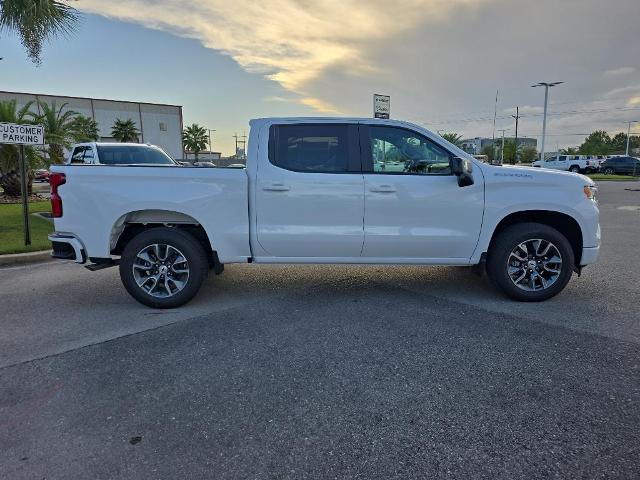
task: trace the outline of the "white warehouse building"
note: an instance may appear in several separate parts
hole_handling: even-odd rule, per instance
[[[181,135],[183,128],[182,106],[174,105],[102,99],[16,92],[0,91],[0,101],[16,99],[19,108],[25,105],[29,102],[33,102],[31,109],[34,113],[39,113],[39,102],[51,103],[55,102],[57,107],[66,104],[65,109],[71,110],[94,119],[98,124],[101,141],[114,141],[110,131],[116,119],[126,120],[131,118],[140,132],[139,142],[157,145],[164,149],[173,159],[183,159],[182,139]]]

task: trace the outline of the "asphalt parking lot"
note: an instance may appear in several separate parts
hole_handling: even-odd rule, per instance
[[[92,273],[69,262],[0,269],[0,479],[139,478],[297,478],[639,478],[640,466],[640,182],[604,182],[599,185],[603,242],[600,262],[574,278],[562,294],[541,304],[521,304],[505,299],[484,280],[464,268],[230,265],[222,276],[211,276],[199,296],[185,308],[156,312],[138,304],[125,293],[115,268]]]

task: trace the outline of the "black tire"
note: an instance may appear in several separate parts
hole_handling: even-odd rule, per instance
[[[579,173],[580,171],[580,167],[576,165],[574,165],[569,168],[569,171],[575,173]]]
[[[133,238],[125,247],[120,260],[119,269],[122,282],[128,293],[139,302],[149,307],[162,309],[178,307],[186,303],[196,295],[208,273],[208,265],[207,256],[201,244],[191,235],[175,228],[165,227],[159,227],[142,232]],[[137,283],[133,270],[139,252],[154,244],[163,244],[175,248],[186,258],[188,271],[187,278],[182,289],[169,296],[160,298],[149,293]]]
[[[493,242],[487,255],[486,270],[491,281],[510,298],[520,301],[531,302],[542,301],[550,298],[562,291],[571,278],[574,265],[574,252],[567,238],[556,229],[543,224],[530,222],[532,223],[521,223],[510,226],[503,230]],[[558,277],[549,287],[534,291],[526,291],[515,285],[508,273],[509,256],[514,249],[523,242],[532,239],[541,239],[552,243],[561,255],[562,263]]]
[[[608,167],[604,169],[603,172],[606,175],[610,175],[614,173],[614,172],[613,168],[609,167]]]

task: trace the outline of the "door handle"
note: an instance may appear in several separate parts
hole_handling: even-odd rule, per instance
[[[290,187],[287,185],[280,183],[273,183],[271,184],[267,184],[263,186],[263,190],[268,191],[289,191]]]
[[[371,192],[382,193],[392,193],[396,192],[396,188],[394,186],[386,184],[382,184],[384,185],[380,185],[373,187],[371,187],[370,190]]]

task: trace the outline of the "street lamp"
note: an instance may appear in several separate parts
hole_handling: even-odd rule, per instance
[[[212,130],[214,132],[217,130],[215,129],[207,129],[208,131],[208,135],[209,151],[212,152],[212,139],[211,134]]]
[[[636,120],[637,121],[630,121],[626,123],[628,123],[628,127],[626,143],[626,156],[629,156],[630,138],[630,128],[632,123],[640,123],[640,121]]]
[[[540,156],[541,161],[544,161],[545,149],[546,127],[547,110],[548,98],[548,88],[556,86],[561,84],[565,82],[553,82],[549,83],[545,82],[540,82],[537,84],[532,85],[532,87],[538,87],[545,86],[544,116],[543,114],[543,127],[541,145],[541,158]]]

